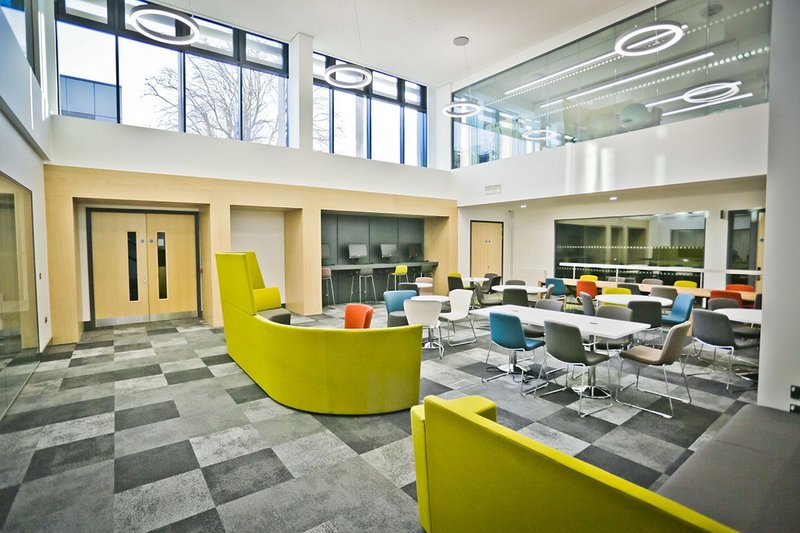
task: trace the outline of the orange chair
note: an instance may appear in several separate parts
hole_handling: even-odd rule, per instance
[[[711,290],[710,292],[709,299],[721,298],[725,298],[730,299],[737,301],[739,307],[743,307],[743,301],[741,293],[735,291],[723,290]]]
[[[345,321],[344,325],[345,329],[369,329],[374,311],[372,307],[366,304],[352,303],[345,306]]]
[[[576,294],[580,295],[581,292],[584,292],[588,294],[594,299],[598,293],[596,284],[594,281],[586,280],[578,280],[576,284]]]
[[[725,290],[729,291],[750,292],[755,292],[755,288],[753,286],[744,284],[727,284]]]

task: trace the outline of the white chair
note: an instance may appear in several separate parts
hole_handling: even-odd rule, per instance
[[[472,302],[473,294],[473,290],[456,289],[449,292],[451,312],[441,313],[439,318],[449,323],[452,328],[452,335],[448,335],[448,345],[453,347],[477,342],[477,337],[475,332],[473,323],[469,315],[470,306]],[[472,330],[473,339],[461,341],[456,343],[451,342],[451,337],[455,336],[456,332],[455,323],[461,321],[467,320]]]
[[[432,285],[429,287],[419,287],[419,295],[434,295],[433,289],[433,285],[434,281],[432,277],[418,277],[415,279],[415,283],[428,283]]]
[[[417,300],[408,299],[403,302],[404,308],[409,325],[419,325],[423,326],[423,335],[427,331],[428,339],[425,344],[425,348],[435,348],[439,353],[439,357],[443,358],[444,348],[442,342],[441,329],[439,320],[439,316],[441,312],[441,302]]]

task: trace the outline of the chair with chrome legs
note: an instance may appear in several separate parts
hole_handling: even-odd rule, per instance
[[[733,363],[735,349],[749,347],[749,344],[739,344],[736,340],[733,329],[727,316],[723,314],[701,309],[695,309],[693,313],[693,330],[694,340],[701,343],[700,351],[697,355],[701,360],[708,361],[700,358],[703,345],[713,348],[713,355],[712,366],[716,361],[716,354],[718,348],[729,352],[726,385],[726,390],[730,389],[731,378],[734,374]],[[739,360],[739,364],[755,366],[751,363]]]
[[[650,296],[657,297],[666,298],[675,301],[678,295],[678,291],[674,287],[664,286],[656,286],[651,288]]]
[[[501,295],[496,293],[495,294],[487,295],[482,292],[481,287],[477,283],[473,282],[472,284],[473,292],[475,293],[479,307],[485,307],[503,304],[503,300]]]
[[[509,350],[508,362],[505,371],[491,377],[481,379],[485,383],[506,376],[512,375],[518,362],[517,355],[520,352],[534,351],[538,347],[544,346],[544,341],[525,337],[519,317],[501,312],[490,312],[489,317],[491,342],[487,354],[486,363],[488,363],[492,345]],[[523,395],[531,391],[522,391],[525,381],[523,376],[521,380],[521,391]]]
[[[408,325],[407,317],[404,308],[404,301],[415,296],[417,292],[410,290],[404,291],[387,291],[383,293],[387,314],[387,327],[395,327]]]
[[[539,300],[535,302],[534,308],[541,309],[550,311],[561,312],[563,311],[564,303],[563,301],[555,300]],[[544,329],[542,326],[530,325],[524,325],[523,330],[526,337],[535,338],[539,338],[544,337]]]
[[[615,320],[632,321],[633,311],[627,307],[623,307],[610,305],[603,305],[596,309],[596,316],[600,318],[606,318]],[[619,351],[629,347],[632,343],[632,338],[629,337],[620,339],[610,339],[602,337],[596,337],[593,344],[598,345],[602,348],[604,347],[607,354],[611,355],[612,350]]]
[[[409,325],[421,325],[423,328],[423,335],[427,334],[427,340],[425,343],[425,348],[436,349],[441,360],[444,353],[439,317],[441,312],[441,302],[408,299],[403,301],[403,305],[407,320]]]
[[[632,407],[670,419],[674,416],[674,412],[672,400],[676,400],[688,404],[692,401],[687,379],[684,371],[685,361],[681,361],[680,357],[688,339],[687,334],[692,324],[687,321],[673,327],[669,332],[662,348],[658,349],[639,345],[628,350],[624,350],[619,353],[621,360],[619,370],[618,381],[621,380],[622,367],[625,361],[631,361],[637,364],[635,382],[617,390],[616,401],[624,405]],[[637,391],[654,394],[668,399],[670,410],[669,414],[663,412],[626,402],[620,399],[620,392],[631,385],[635,385]],[[661,366],[663,373],[666,393],[662,393],[639,388],[639,382],[640,370],[643,365],[654,366]],[[683,379],[687,394],[687,399],[670,395],[668,376],[665,367],[677,361],[680,365],[681,375]]]
[[[457,273],[452,273],[447,276],[448,284],[448,290],[450,291],[458,289],[463,290],[465,287],[461,275]]]
[[[519,285],[524,286],[528,284],[524,281],[526,280],[510,279],[512,280],[506,280],[504,284],[507,285]]]
[[[334,286],[332,278],[332,270],[327,267],[321,267],[321,276],[323,288],[323,302],[325,299],[325,295],[328,294],[331,303],[331,307],[335,306],[335,297]]]
[[[631,321],[649,324],[650,328],[646,329],[641,333],[653,332],[657,333],[660,341],[662,337],[661,324],[662,326],[662,307],[660,303],[656,301],[640,301],[634,300],[627,303],[632,312]]]
[[[641,282],[642,284],[653,285],[662,285],[664,284],[663,280],[656,278],[643,278]]]
[[[410,290],[415,291],[418,296],[420,294],[420,290],[417,284],[415,283],[402,282],[398,284],[397,285],[397,289],[395,290]]]
[[[404,282],[408,282],[408,265],[398,264],[393,271],[387,274],[387,282],[386,286],[387,290],[389,289],[390,279],[394,278],[395,290],[399,290],[398,284],[401,277],[402,277]]]
[[[760,342],[760,328],[751,327],[746,325],[733,325],[731,326],[735,336],[757,342]],[[707,302],[708,309],[711,311],[715,311],[719,309],[737,308],[741,307],[737,300],[728,298],[710,298]]]
[[[502,305],[516,305],[525,307],[529,307],[528,296],[525,289],[518,289],[506,288],[502,294]]]
[[[579,293],[580,302],[581,300],[584,315],[589,316],[595,316],[596,312],[592,296],[584,292]]]
[[[689,320],[695,300],[695,297],[690,294],[684,293],[678,295],[675,299],[670,314],[662,317],[662,326],[673,326],[680,324]]]
[[[448,346],[458,346],[476,342],[477,338],[472,320],[469,314],[470,306],[472,302],[473,294],[473,290],[457,289],[449,292],[450,304],[450,312],[441,313],[440,319],[450,324],[452,329],[452,335],[448,335]],[[456,332],[455,323],[466,320],[468,321],[474,338],[454,343],[450,339],[455,336]]]
[[[584,367],[588,371],[581,373],[582,381],[581,387],[578,389],[579,401],[578,413],[581,418],[613,406],[613,401],[591,412],[583,413],[582,408],[582,400],[590,395],[584,394],[586,390],[596,388],[594,381],[595,376],[594,370],[598,364],[606,362],[608,372],[608,387],[612,387],[608,355],[598,353],[591,349],[586,349],[582,341],[582,334],[577,326],[550,321],[544,321],[546,343],[545,360],[540,367],[539,378],[541,379],[542,371],[546,367],[548,355],[567,364],[567,369],[565,375],[565,385],[558,389],[538,395],[544,396],[569,389],[569,376],[574,367]],[[586,379],[588,375],[588,383]]]
[[[640,289],[638,285],[639,284],[631,283],[618,283],[618,288],[624,288],[629,290],[631,294],[636,295],[640,295],[641,293]]]
[[[365,301],[369,301],[369,289],[370,283],[372,288],[374,301],[377,301],[377,297],[375,289],[374,276],[374,267],[361,267],[358,274],[358,280],[359,302],[361,302],[362,294],[365,294]],[[353,301],[354,286],[356,277],[355,274],[351,280],[351,286],[350,301]],[[363,290],[362,287],[362,282],[363,284]]]

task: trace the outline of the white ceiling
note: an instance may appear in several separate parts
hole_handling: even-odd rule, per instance
[[[466,50],[469,72],[474,73],[627,3],[632,0],[495,0],[491,2],[479,0],[203,0],[165,0],[164,4],[288,42],[299,32],[313,36],[315,50],[434,87],[438,87],[466,76],[464,52],[452,44],[453,38],[462,34],[471,38]],[[358,15],[358,27],[355,21],[353,1]],[[356,27],[360,29],[361,47]]]

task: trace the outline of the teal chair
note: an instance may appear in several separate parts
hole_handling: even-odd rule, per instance
[[[553,289],[550,296],[554,299],[565,299],[567,293],[565,285],[562,278],[557,278],[547,277],[544,283],[545,287],[553,284]]]
[[[674,326],[688,321],[691,314],[695,298],[693,295],[682,293],[683,294],[678,294],[674,301],[670,314],[662,317],[662,325],[670,326]]]
[[[509,350],[509,362],[505,373],[500,373],[494,376],[482,379],[483,383],[505,376],[511,375],[518,362],[517,353],[522,352],[533,351],[537,348],[546,345],[542,340],[525,337],[521,321],[517,316],[500,312],[493,312],[489,313],[490,335],[491,340],[486,361],[488,363],[490,353],[493,345]],[[521,379],[521,391],[523,395],[533,391],[535,387],[527,391],[522,390],[525,380]]]
[[[395,291],[387,291],[383,294],[387,312],[387,327],[403,326],[408,325],[406,314],[404,310],[404,301],[417,295],[416,290],[399,290]]]

